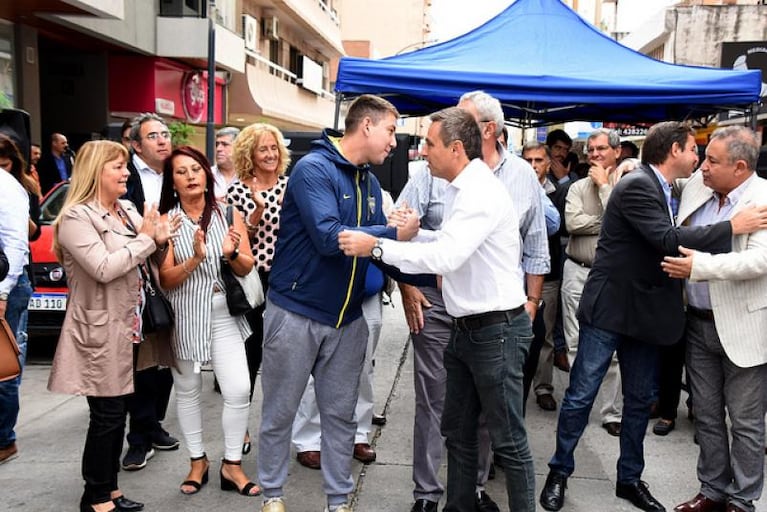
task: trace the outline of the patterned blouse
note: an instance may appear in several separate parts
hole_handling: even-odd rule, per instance
[[[280,175],[275,186],[260,192],[265,201],[265,209],[257,226],[250,226],[248,219],[257,207],[251,195],[250,188],[239,180],[235,180],[229,187],[227,197],[227,202],[235,207],[244,215],[249,231],[256,230],[252,242],[252,251],[255,258],[255,264],[258,271],[268,273],[271,269],[276,241],[279,232],[280,214],[283,196],[287,185],[288,177],[284,175]]]

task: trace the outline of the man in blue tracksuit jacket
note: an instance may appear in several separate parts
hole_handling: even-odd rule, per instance
[[[338,234],[345,229],[357,229],[378,237],[406,240],[417,234],[418,218],[413,214],[403,226],[387,228],[381,205],[381,190],[377,179],[368,169],[370,164],[381,164],[396,145],[395,132],[398,112],[390,102],[376,96],[362,95],[352,103],[346,116],[344,136],[326,130],[309,153],[297,163],[290,176],[281,212],[280,235],[277,241],[264,320],[264,340],[262,374],[263,401],[258,460],[259,480],[264,490],[263,512],[285,512],[283,485],[287,479],[292,423],[310,374],[314,377],[317,402],[321,417],[322,471],[329,512],[351,512],[348,497],[354,486],[351,469],[355,430],[354,411],[368,334],[361,311],[368,258],[347,257],[338,248]]]

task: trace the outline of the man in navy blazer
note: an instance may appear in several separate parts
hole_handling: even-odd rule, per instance
[[[671,183],[676,179],[690,176],[698,161],[693,131],[680,122],[664,122],[651,127],[643,147],[643,165],[618,182],[606,207],[594,263],[584,288],[578,314],[580,324],[579,351],[572,368],[570,383],[563,400],[558,421],[556,451],[549,464],[550,470],[539,501],[545,510],[559,510],[563,504],[567,478],[575,471],[574,450],[586,426],[595,397],[613,354],[617,350],[623,386],[624,404],[616,489],[616,495],[647,511],[665,511],[664,507],[654,498],[641,478],[644,466],[643,441],[648,421],[658,361],[658,346],[676,342],[682,335],[685,323],[681,281],[667,276],[660,267],[665,255],[677,255],[679,245],[713,253],[730,252],[733,235],[754,231],[767,222],[762,209],[748,208],[728,221],[706,226],[674,227],[671,203]]]

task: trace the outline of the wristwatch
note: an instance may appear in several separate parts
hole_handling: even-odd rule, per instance
[[[536,305],[537,309],[541,309],[544,305],[544,302],[542,298],[540,298],[532,296],[527,296],[527,301],[531,303]]]
[[[7,301],[8,299],[9,294],[7,293],[0,293],[0,301]]]
[[[375,246],[371,250],[371,258],[376,261],[381,261],[383,254],[382,241],[381,237],[376,240]]]

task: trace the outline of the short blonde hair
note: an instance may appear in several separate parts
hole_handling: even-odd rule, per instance
[[[241,131],[239,135],[235,138],[233,146],[233,163],[239,179],[243,180],[251,178],[254,174],[256,165],[252,155],[265,134],[272,134],[277,142],[279,155],[278,174],[280,175],[284,174],[291,162],[290,153],[286,145],[285,140],[280,130],[276,127],[270,124],[264,123],[256,123],[248,126]]]
[[[122,144],[107,140],[87,141],[78,151],[73,168],[69,187],[64,204],[53,224],[54,234],[53,250],[60,262],[62,257],[58,240],[58,228],[60,221],[69,209],[75,206],[89,202],[98,197],[100,189],[100,185],[103,168],[109,162],[122,158],[127,161],[129,155],[127,150]]]

